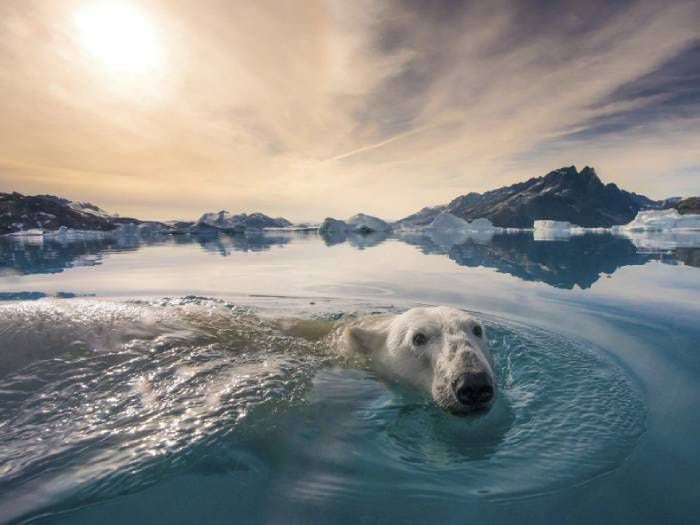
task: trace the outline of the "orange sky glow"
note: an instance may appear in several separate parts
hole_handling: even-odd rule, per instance
[[[520,35],[518,15],[507,2],[482,3],[448,21],[393,2],[157,0],[29,0],[0,3],[0,191],[54,194],[95,203],[112,212],[148,219],[191,219],[209,210],[259,211],[296,220],[317,220],[327,216],[345,217],[362,210],[391,220],[470,191],[483,191],[545,173],[563,165],[594,166],[604,181],[657,198],[697,192],[700,172],[700,115],[666,112],[613,132],[597,133],[595,123],[621,115],[635,115],[664,99],[663,92],[616,96],[699,42],[698,4],[678,2],[661,9],[641,3],[582,30],[583,19],[564,19],[560,28]]]

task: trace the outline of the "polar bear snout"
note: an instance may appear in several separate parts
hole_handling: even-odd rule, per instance
[[[439,353],[433,370],[432,387],[432,396],[439,405],[456,414],[465,414],[482,413],[488,411],[494,402],[496,395],[496,385],[486,342],[482,341],[478,344],[471,344],[467,342],[456,346],[447,344]]]
[[[458,402],[462,405],[473,411],[480,411],[488,409],[492,404],[494,397],[494,387],[491,375],[479,370],[478,372],[470,372],[463,374],[457,378],[452,385],[454,394]]]
[[[491,407],[496,397],[497,388],[484,325],[465,312],[449,307],[427,307],[412,309],[397,315],[383,315],[364,318],[353,323],[342,331],[345,351],[362,354],[370,357],[370,364],[384,375],[407,382],[430,392],[437,405],[455,414],[483,413]]]

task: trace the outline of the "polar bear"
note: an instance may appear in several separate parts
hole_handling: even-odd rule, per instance
[[[365,317],[350,323],[343,328],[340,343],[342,352],[348,354],[357,353],[367,356],[379,373],[419,387],[430,393],[437,404],[448,411],[458,414],[482,413],[488,411],[494,401],[496,390],[492,361],[483,325],[471,316],[460,310],[448,307],[412,308],[400,315],[380,315]]]
[[[137,302],[119,303],[67,299],[58,301],[22,302],[0,306],[0,374],[23,367],[38,359],[49,359],[67,351],[75,353],[164,348],[182,345],[186,347],[218,343],[234,350],[271,334],[270,330],[279,329],[287,335],[321,343],[332,352],[353,360],[357,355],[383,376],[414,385],[430,393],[439,406],[459,414],[483,412],[490,408],[496,394],[493,366],[483,325],[465,312],[449,307],[414,308],[398,315],[372,315],[350,320],[344,319],[334,322],[311,320],[279,320],[269,323],[251,313],[234,314],[228,309],[185,304],[162,308]]]

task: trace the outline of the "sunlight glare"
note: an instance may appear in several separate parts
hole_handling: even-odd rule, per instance
[[[143,74],[159,69],[162,64],[162,54],[155,29],[145,12],[127,3],[112,1],[96,3],[76,12],[73,19],[78,33],[78,39],[83,49],[103,66],[112,72],[122,74]]]

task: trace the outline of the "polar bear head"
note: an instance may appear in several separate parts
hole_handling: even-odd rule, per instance
[[[372,316],[359,320],[347,326],[343,333],[344,348],[350,352],[359,352],[368,356],[381,373],[418,386],[430,392],[437,405],[457,414],[483,412],[489,409],[494,400],[496,388],[492,362],[483,325],[471,316],[460,310],[447,307],[415,308],[399,315]]]

